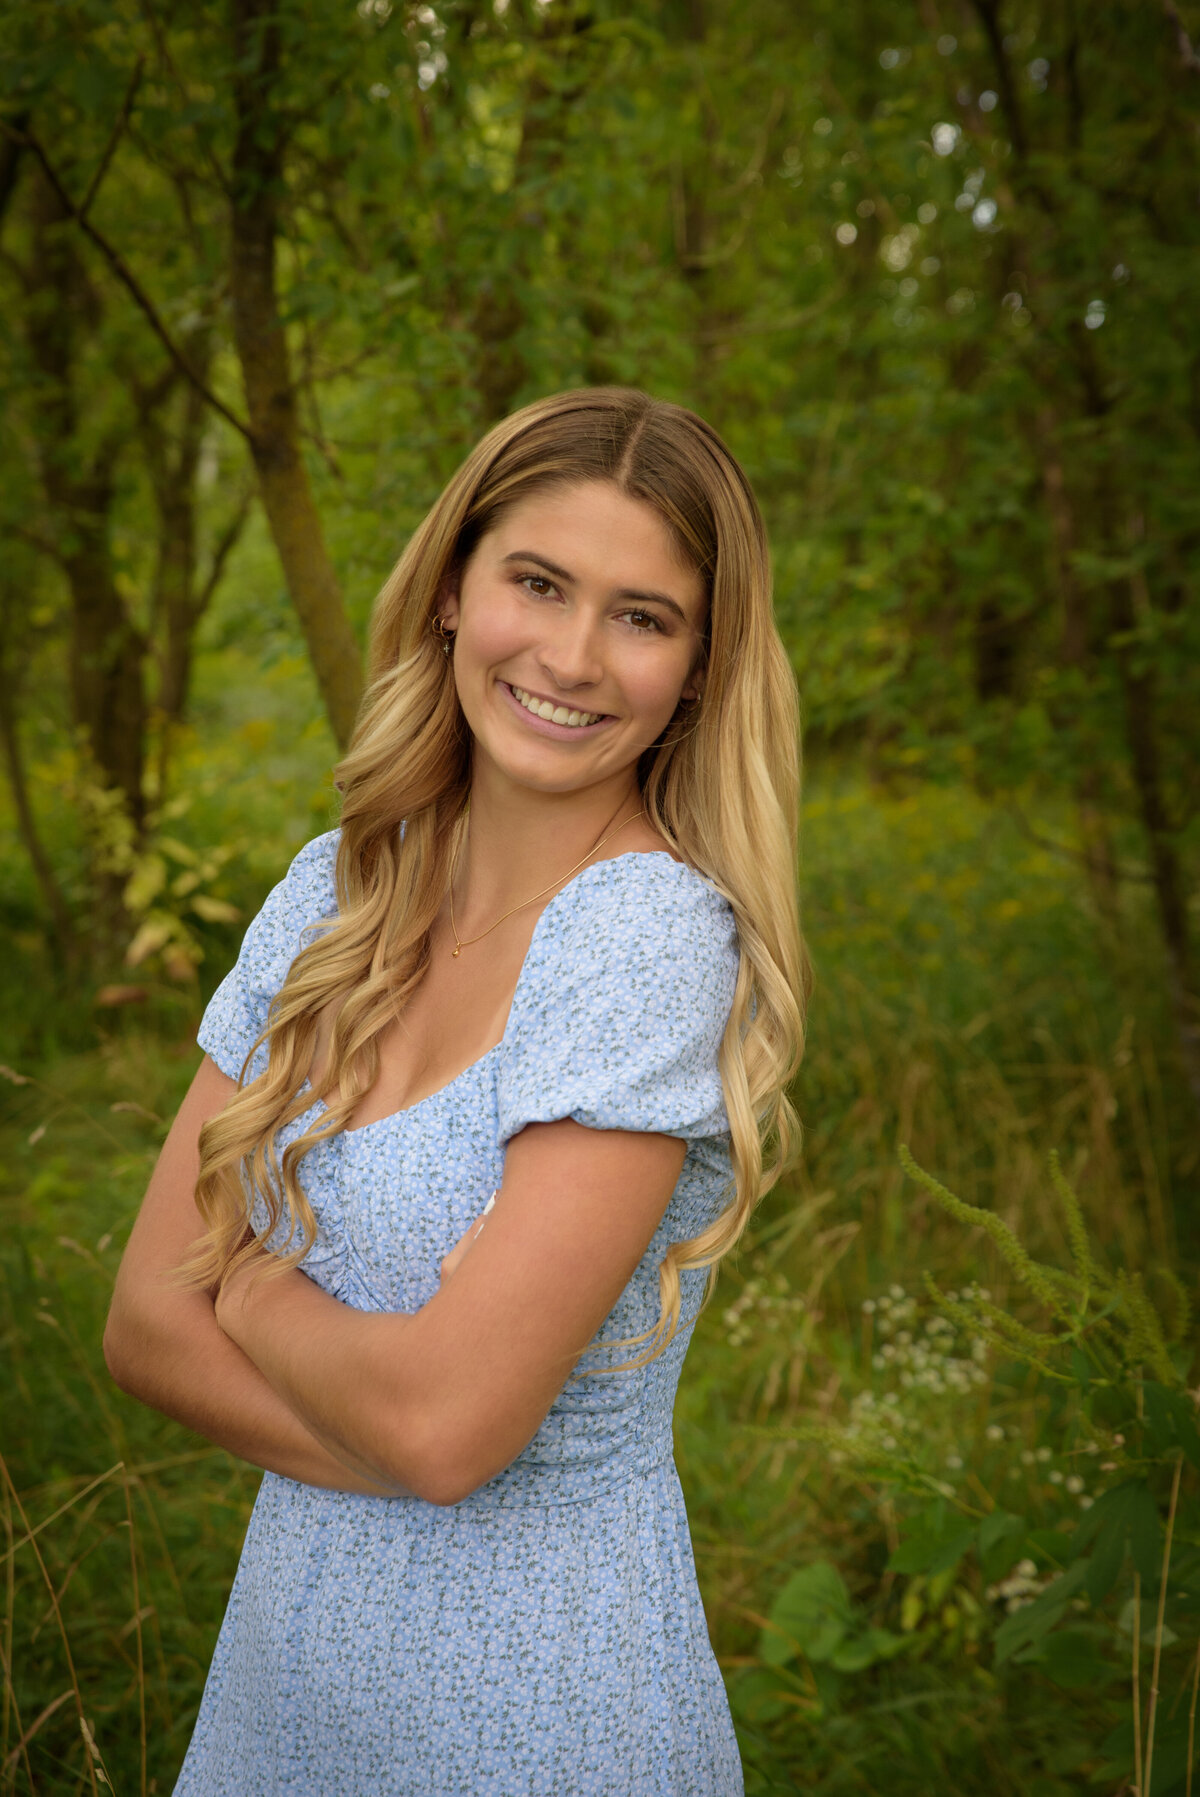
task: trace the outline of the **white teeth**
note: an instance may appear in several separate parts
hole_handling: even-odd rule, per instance
[[[581,727],[593,724],[605,714],[596,714],[570,709],[564,706],[555,706],[549,701],[540,701],[522,689],[512,686],[510,690],[521,705],[534,715],[570,727]]]

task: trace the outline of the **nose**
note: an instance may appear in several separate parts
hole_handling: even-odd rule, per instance
[[[600,625],[581,605],[560,616],[551,624],[548,619],[546,633],[538,650],[538,661],[550,681],[562,692],[596,684],[604,674],[600,650]]]

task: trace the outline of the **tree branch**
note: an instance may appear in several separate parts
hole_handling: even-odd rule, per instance
[[[207,608],[221,579],[227,559],[238,541],[245,525],[256,490],[249,485],[243,492],[236,509],[214,546],[208,573],[203,586],[196,596],[193,615],[197,622]]]
[[[4,219],[15,189],[19,166],[21,144],[8,136],[0,145],[0,223]],[[25,111],[14,120],[17,131],[23,131],[28,121],[29,113]]]
[[[1080,868],[1087,868],[1091,863],[1087,853],[1060,842],[1041,833],[1029,822],[1021,808],[1014,802],[1010,802],[1007,808],[1022,835],[1033,844]],[[1113,872],[1118,881],[1142,884],[1153,884],[1153,875],[1147,871],[1124,866],[1114,867]]]
[[[973,0],[975,10],[983,27],[991,52],[1003,109],[1008,122],[1011,141],[1017,161],[1022,164],[1027,161],[1028,145],[1023,116],[999,21],[996,0]]]
[[[81,223],[91,207],[110,165],[114,153],[128,123],[134,99],[141,80],[144,67],[144,56],[138,56],[123,104],[79,211],[78,216]]]
[[[191,97],[186,84],[176,65],[161,21],[151,0],[142,0],[141,8],[147,21],[161,61],[174,84],[185,108],[189,106]],[[198,145],[203,159],[209,167],[218,191],[228,197],[229,185],[224,172],[203,135],[193,125],[191,135]],[[156,160],[148,146],[144,146],[151,161]],[[171,170],[173,178],[179,179],[176,169]]]
[[[249,442],[254,441],[250,427],[233,413],[205,384],[171,336],[149,297],[119,252],[72,201],[39,139],[30,131],[19,134],[0,119],[0,131],[17,139],[35,155],[64,211],[94,243],[144,315],[152,330],[180,371],[210,407],[218,413]]]

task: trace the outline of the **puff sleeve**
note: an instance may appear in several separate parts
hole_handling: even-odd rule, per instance
[[[662,853],[623,855],[585,869],[545,908],[534,933],[501,1050],[497,1087],[501,1145],[531,1122],[572,1118],[590,1128],[654,1131],[690,1140],[727,1135],[728,1127],[717,1057],[733,1001],[739,963],[736,928],[729,904],[701,876]]]
[[[265,1025],[271,1000],[279,990],[310,929],[337,914],[335,867],[339,832],[335,830],[313,840],[300,851],[282,881],[274,887],[247,931],[236,963],[214,993],[204,1013],[196,1040],[220,1069],[231,1078],[238,1079],[247,1053]],[[266,1046],[260,1048],[247,1075],[252,1079],[266,1067]]]

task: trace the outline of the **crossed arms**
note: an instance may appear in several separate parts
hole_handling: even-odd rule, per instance
[[[166,1139],[119,1271],[104,1343],[109,1370],[121,1388],[253,1463],[314,1486],[379,1495],[411,1494],[439,1505],[456,1504],[511,1463],[537,1430],[580,1353],[615,1304],[663,1217],[682,1167],[686,1144],[673,1136],[620,1130],[591,1131],[569,1119],[527,1125],[507,1146],[503,1183],[488,1223],[431,1300],[414,1314],[361,1313],[325,1294],[297,1268],[269,1279],[240,1275],[218,1300],[179,1285],[172,1276],[204,1227],[194,1202],[200,1127],[227,1104],[236,1086],[206,1055]]]

